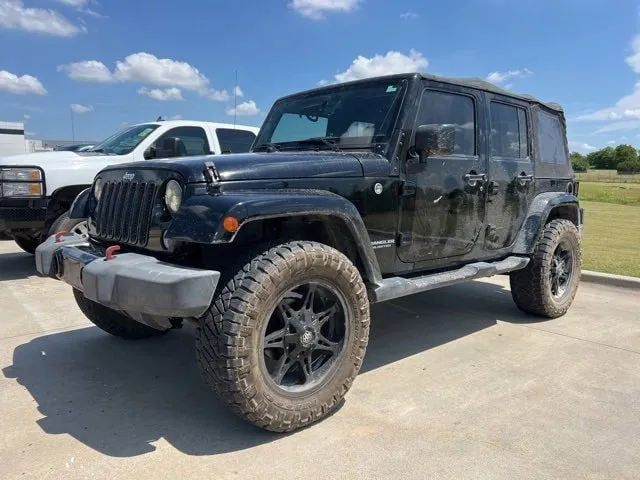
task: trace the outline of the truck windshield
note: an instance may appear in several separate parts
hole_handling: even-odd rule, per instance
[[[152,124],[144,124],[130,127],[120,131],[105,140],[88,151],[93,152],[97,152],[106,154],[125,155],[129,153],[152,132],[157,129],[160,125]]]
[[[406,79],[384,82],[378,81],[334,88],[279,100],[272,108],[258,137],[254,143],[254,151],[280,149],[297,149],[301,148],[328,149],[372,148],[373,144],[387,142],[395,124],[406,85]]]

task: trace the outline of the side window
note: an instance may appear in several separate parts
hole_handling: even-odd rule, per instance
[[[525,110],[521,108],[491,101],[491,155],[497,157],[522,159],[529,157],[528,138],[527,134],[528,130],[527,119]]]
[[[537,140],[540,157],[541,162],[545,163],[562,165],[568,163],[567,154],[565,146],[563,129],[562,124],[558,116],[541,110],[537,114],[538,140]]]
[[[200,127],[176,127],[166,132],[157,140],[153,146],[155,150],[155,158],[169,158],[179,156],[189,156],[206,155],[210,153],[209,143],[204,129]]]
[[[453,130],[453,151],[447,154],[451,155],[476,155],[476,133],[475,106],[473,98],[464,95],[427,90],[423,94],[417,119],[416,126],[426,125],[442,129],[449,128]]]
[[[222,153],[245,153],[249,151],[256,137],[254,133],[249,131],[238,129],[224,129],[218,128],[216,132],[220,145]]]

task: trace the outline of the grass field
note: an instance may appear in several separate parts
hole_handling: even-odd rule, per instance
[[[576,179],[582,182],[599,182],[622,183],[640,183],[640,174],[619,175],[616,170],[590,170],[584,173],[576,172]]]
[[[583,269],[608,273],[640,277],[640,206],[620,205],[608,203],[589,201],[584,201],[585,218],[584,260]]]
[[[640,206],[640,183],[615,183],[583,182],[581,181],[579,189],[579,196],[580,200],[601,202],[618,204],[623,205],[631,205]]]

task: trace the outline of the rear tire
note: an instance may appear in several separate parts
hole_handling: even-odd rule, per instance
[[[235,414],[259,427],[276,432],[290,432],[322,419],[332,412],[350,388],[361,367],[368,342],[370,313],[366,289],[358,271],[345,255],[330,247],[316,242],[294,241],[269,248],[261,249],[255,256],[230,275],[221,286],[209,310],[200,320],[196,350],[198,362],[203,377],[220,398]]]
[[[565,314],[572,304],[578,289],[581,274],[582,250],[580,235],[576,227],[571,221],[563,219],[555,219],[547,224],[535,248],[530,262],[526,268],[510,273],[510,283],[512,296],[517,306],[525,312],[547,318],[556,318]]]
[[[167,330],[157,330],[134,320],[116,311],[88,299],[84,296],[82,292],[74,288],[73,291],[76,302],[83,314],[96,326],[106,332],[117,337],[129,340],[138,340],[166,334]]]

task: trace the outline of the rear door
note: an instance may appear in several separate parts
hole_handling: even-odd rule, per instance
[[[488,94],[489,126],[489,166],[487,192],[487,223],[485,239],[485,247],[490,250],[505,248],[513,243],[525,217],[534,195],[535,185],[534,167],[532,159],[531,138],[531,119],[528,105],[509,98]]]

